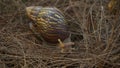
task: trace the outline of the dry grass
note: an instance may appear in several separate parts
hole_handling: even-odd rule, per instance
[[[109,0],[1,0],[0,3],[0,68],[119,68],[120,64],[120,53],[119,55],[120,49],[120,27],[119,20],[120,22],[119,14],[114,15],[109,13],[107,6]],[[30,5],[49,6],[54,6],[58,8],[64,13],[69,24],[69,29],[72,34],[71,40],[75,42],[75,46],[72,47],[75,49],[70,52],[64,53],[60,53],[59,49],[55,46],[47,46],[41,45],[40,39],[36,39],[29,29],[28,24],[30,21],[27,17],[25,11],[25,7],[28,6],[32,6]]]

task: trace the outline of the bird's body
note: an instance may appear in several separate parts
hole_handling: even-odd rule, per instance
[[[70,34],[67,30],[67,24],[63,14],[60,10],[54,7],[48,7],[34,6],[30,6],[32,7],[27,7],[26,10],[27,10],[27,14],[31,20],[32,19],[34,22],[33,24],[32,22],[32,27],[36,28],[31,30],[33,30],[33,31],[37,30],[37,34],[38,32],[44,40],[49,43],[53,43],[54,44],[59,43],[58,39],[61,39],[59,40],[64,41],[69,38]]]

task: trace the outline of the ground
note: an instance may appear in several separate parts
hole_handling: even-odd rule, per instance
[[[119,16],[120,14],[119,13],[115,14],[109,11],[108,7],[107,6],[110,1],[111,0],[1,0],[0,3],[0,68],[119,68],[120,64],[120,53],[119,55],[120,49],[120,26],[119,22],[120,20]],[[51,6],[56,7],[62,11],[66,18],[69,28],[69,32],[72,34],[71,39],[75,44],[70,52],[61,53],[58,47],[56,46],[46,46],[41,44],[41,40],[35,37],[34,35],[29,28],[28,23],[32,21],[27,17],[25,10],[26,6],[33,6],[31,5],[42,6]],[[68,48],[67,48],[68,50],[72,48]]]

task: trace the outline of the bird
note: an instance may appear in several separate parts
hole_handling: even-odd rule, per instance
[[[75,45],[74,44],[74,42],[71,42],[70,36],[71,38],[71,33],[68,32],[67,23],[67,22],[63,13],[58,8],[54,7],[50,7],[34,6],[28,6],[30,7],[26,7],[26,12],[28,17],[33,21],[35,21],[31,23],[30,21],[29,26],[33,33],[34,33],[38,34],[43,42],[44,45],[57,45],[61,48],[61,52],[64,52],[64,48],[67,46]]]

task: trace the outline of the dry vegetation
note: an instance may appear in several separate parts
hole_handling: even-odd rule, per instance
[[[119,68],[120,66],[120,37],[120,15],[119,13],[115,14],[110,13],[108,10],[107,5],[110,0],[0,0],[0,68]],[[28,24],[30,21],[26,15],[25,8],[25,7],[29,6],[33,6],[31,5],[48,6],[53,6],[58,8],[64,13],[69,24],[69,30],[72,34],[71,40],[75,42],[75,45],[72,47],[75,49],[70,52],[60,53],[60,50],[55,46],[49,46],[41,45],[41,41],[35,37],[28,27]]]

